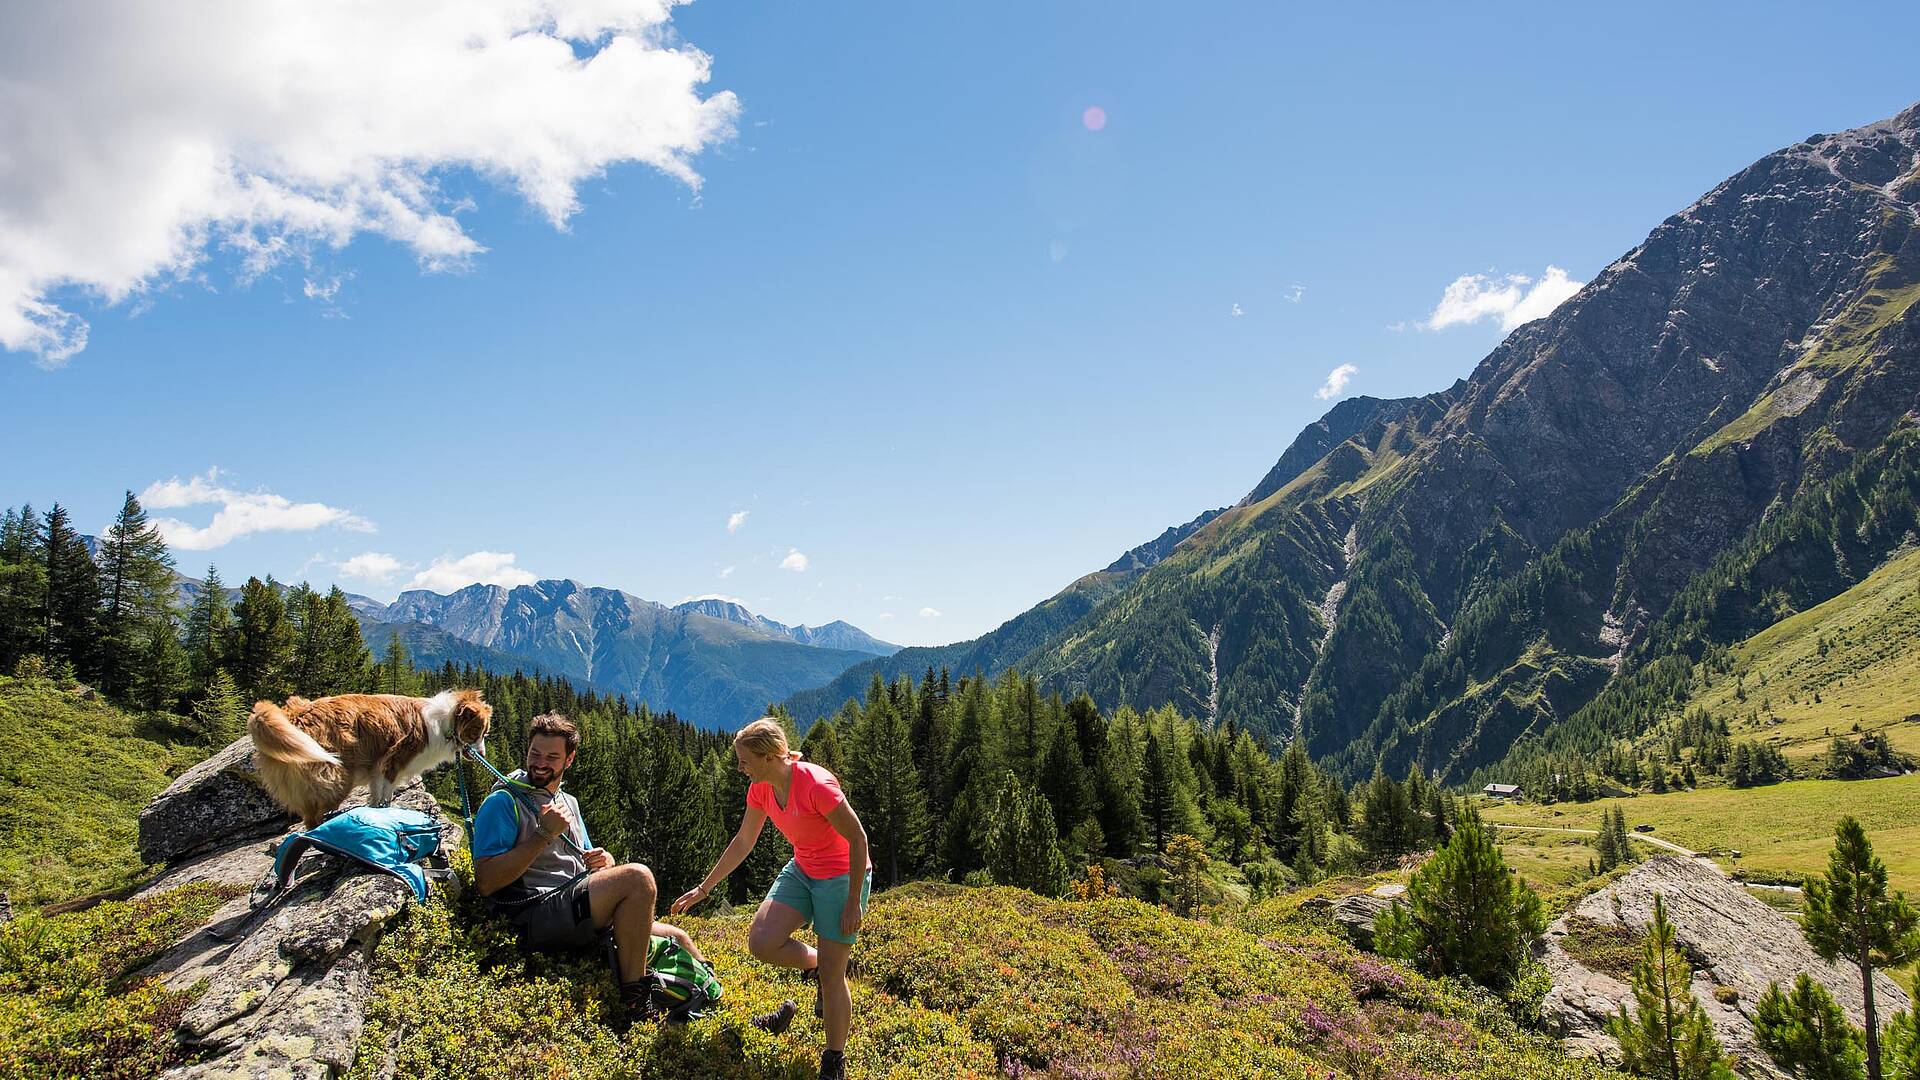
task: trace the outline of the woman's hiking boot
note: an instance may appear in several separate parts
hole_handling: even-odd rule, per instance
[[[827,1050],[822,1053],[820,1063],[819,1080],[846,1080],[846,1070],[844,1052],[840,1051]]]
[[[782,1001],[779,1007],[774,1011],[753,1017],[750,1022],[753,1026],[770,1034],[777,1035],[786,1031],[797,1013],[797,1005],[791,998]]]
[[[813,983],[815,987],[814,1015],[816,1019],[824,1019],[823,999],[820,986],[820,978],[817,966],[803,970],[801,977],[803,981]]]

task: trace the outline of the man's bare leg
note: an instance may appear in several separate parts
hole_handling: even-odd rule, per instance
[[[588,878],[591,918],[597,929],[612,925],[619,952],[620,981],[633,984],[645,977],[657,894],[653,875],[645,865],[629,863],[593,872]]]

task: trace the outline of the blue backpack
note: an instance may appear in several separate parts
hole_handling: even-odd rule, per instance
[[[285,892],[300,858],[311,848],[331,853],[376,871],[389,873],[407,882],[417,900],[424,903],[428,896],[428,878],[419,862],[439,853],[441,837],[439,826],[426,813],[406,808],[361,806],[336,814],[305,832],[291,836],[280,845],[275,857],[273,897]]]

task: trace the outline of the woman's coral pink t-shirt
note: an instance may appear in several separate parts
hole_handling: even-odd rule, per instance
[[[749,786],[747,800],[749,806],[762,809],[792,845],[799,868],[810,877],[818,879],[847,874],[850,868],[849,842],[832,827],[825,815],[846,800],[836,779],[830,771],[803,760],[793,763],[786,807],[780,806],[770,783],[757,781]]]

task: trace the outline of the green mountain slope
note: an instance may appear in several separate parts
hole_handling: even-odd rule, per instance
[[[1543,739],[1668,645],[1650,646],[1678,598],[1782,506],[1838,476],[1888,441],[1920,404],[1920,165],[1920,106],[1892,120],[1790,146],[1753,164],[1665,222],[1548,317],[1519,328],[1454,389],[1373,415],[1315,460],[1276,471],[1249,496],[1015,663],[1061,690],[1085,690],[1104,706],[1168,704],[1280,740],[1296,737],[1355,777],[1384,757],[1396,772],[1415,762],[1455,780],[1504,755],[1516,741]],[[1887,552],[1847,565],[1801,590],[1827,597],[1858,582]]]
[[[1172,557],[1221,518],[1242,515],[1244,507],[1266,502],[1270,495],[1316,467],[1329,452],[1351,438],[1380,427],[1418,408],[1437,415],[1441,394],[1431,398],[1383,399],[1362,396],[1343,400],[1318,421],[1299,433],[1253,493],[1235,507],[1206,512],[1121,555],[1104,569],[1078,579],[1052,597],[979,638],[947,646],[907,648],[890,657],[856,665],[825,686],[795,695],[786,704],[803,723],[832,713],[846,700],[864,694],[875,674],[888,683],[901,674],[915,676],[944,667],[957,674],[984,673],[991,678],[1012,667],[1023,666],[1054,639],[1079,623],[1124,586]],[[1210,684],[1167,699],[1203,705],[1209,700]],[[1136,650],[1121,650],[1122,655],[1140,655]],[[1189,711],[1205,714],[1204,706]]]
[[[1832,736],[1869,734],[1888,739],[1898,751],[1920,752],[1920,627],[1920,549],[1908,549],[1840,595],[1777,622],[1734,647],[1724,671],[1702,665],[1696,671],[1703,684],[1689,704],[1730,719],[1735,733],[1747,731],[1780,745],[1791,761],[1825,752]]]

